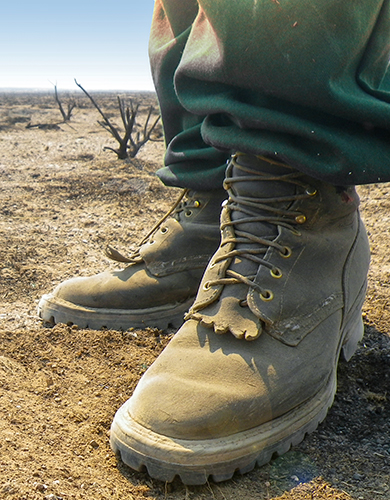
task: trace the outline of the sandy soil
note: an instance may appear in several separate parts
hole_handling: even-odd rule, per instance
[[[390,406],[388,397],[390,371],[389,310],[389,217],[390,210],[389,185],[361,186],[362,210],[372,246],[372,262],[365,313],[366,336],[352,362],[340,364],[338,394],[326,421],[300,445],[268,465],[227,482],[199,487],[185,487],[180,483],[164,484],[132,471],[118,461],[109,448],[108,432],[115,411],[131,394],[139,378],[168,342],[173,332],[163,333],[157,330],[102,331],[84,330],[64,325],[44,325],[36,316],[36,306],[40,296],[68,277],[92,274],[115,265],[104,257],[103,248],[109,243],[125,253],[133,249],[154,221],[161,217],[171,203],[172,192],[161,185],[153,173],[161,165],[163,143],[149,142],[133,161],[118,161],[113,153],[103,151],[103,146],[116,146],[109,134],[98,125],[98,114],[83,97],[78,97],[78,107],[70,124],[63,124],[52,94],[2,94],[0,98],[0,450],[0,497],[12,500],[101,499],[265,499],[362,499],[369,500],[390,499]],[[117,115],[115,95],[97,95],[102,106],[111,116]],[[155,100],[153,94],[135,96],[146,104]]]

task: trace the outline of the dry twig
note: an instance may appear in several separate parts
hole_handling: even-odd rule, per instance
[[[160,119],[160,114],[150,123],[154,110],[153,105],[149,107],[147,116],[143,126],[140,130],[135,120],[139,111],[140,104],[134,104],[130,98],[130,105],[126,106],[123,100],[118,95],[117,99],[121,118],[125,131],[122,138],[115,126],[111,123],[109,119],[99,106],[92,96],[75,80],[76,85],[85,93],[102,117],[102,121],[97,122],[109,132],[119,144],[118,148],[105,147],[104,150],[110,150],[116,153],[119,159],[134,158],[142,147],[151,139],[151,135],[155,129]]]
[[[73,110],[76,106],[76,101],[72,99],[68,101],[67,106],[67,111],[65,111],[63,106],[59,98],[57,89],[57,85],[54,85],[55,97],[55,99],[59,107],[59,109],[63,118],[64,122],[70,121]]]

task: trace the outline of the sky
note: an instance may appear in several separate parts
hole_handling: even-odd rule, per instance
[[[58,90],[77,90],[74,78],[87,90],[153,90],[147,52],[150,27],[154,0],[61,0],[3,0],[0,12],[0,90],[5,88],[24,89],[53,89],[53,84],[57,85]]]

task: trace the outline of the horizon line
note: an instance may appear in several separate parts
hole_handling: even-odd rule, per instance
[[[0,87],[0,92],[53,92],[53,88],[29,87]],[[116,88],[110,89],[105,89],[88,89],[88,92],[146,92],[155,93],[155,89],[125,89],[121,88],[115,89]],[[83,93],[82,89],[68,88],[61,88],[61,92],[67,91],[65,92]]]

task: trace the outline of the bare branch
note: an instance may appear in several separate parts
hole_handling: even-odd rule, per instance
[[[99,125],[106,129],[116,140],[119,144],[119,148],[104,147],[104,150],[112,151],[116,153],[119,159],[134,158],[138,152],[150,139],[152,133],[161,117],[159,116],[155,119],[151,126],[149,125],[151,117],[154,111],[154,107],[150,106],[143,126],[137,124],[136,120],[140,107],[139,103],[134,103],[132,99],[129,99],[129,106],[126,107],[124,100],[117,96],[118,107],[120,115],[125,131],[122,138],[116,127],[113,125],[94,99],[75,79],[76,85],[85,93],[102,117],[104,121],[98,121]],[[141,130],[137,130],[137,127],[141,127]]]
[[[60,112],[63,118],[64,122],[70,121],[73,109],[76,107],[76,103],[73,99],[67,103],[67,111],[66,113],[61,102],[59,98],[57,89],[57,85],[55,83],[54,87],[55,95],[55,99],[59,107]]]
[[[115,127],[111,124],[108,118],[103,112],[100,108],[99,106],[93,98],[75,79],[76,84],[88,97],[97,110],[101,115],[103,119],[105,124],[105,128],[108,127],[111,133],[118,142],[122,142],[119,134]]]

